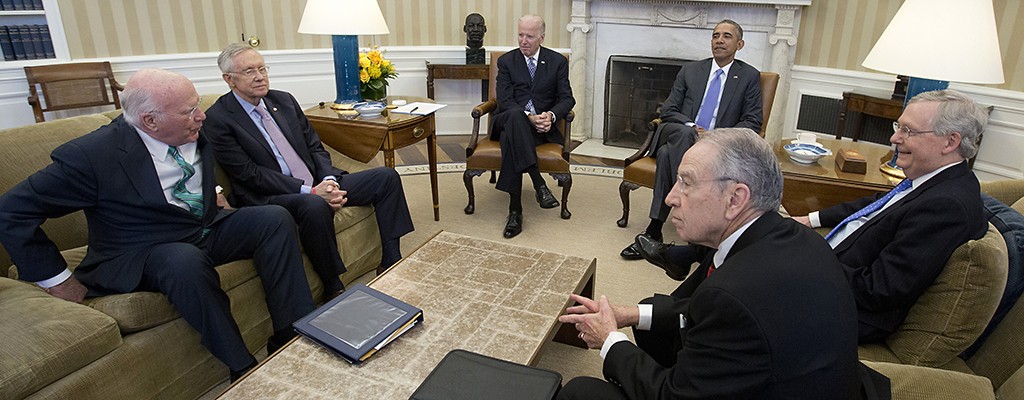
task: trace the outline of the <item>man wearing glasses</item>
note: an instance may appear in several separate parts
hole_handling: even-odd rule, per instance
[[[987,228],[978,181],[965,160],[976,155],[978,139],[988,120],[988,114],[970,98],[954,90],[924,92],[913,98],[895,125],[891,139],[899,154],[897,162],[908,178],[890,192],[867,197],[794,218],[808,227],[833,227],[826,239],[841,262],[843,271],[854,292],[858,310],[860,343],[881,342],[902,323],[910,309],[940,273],[956,248],[969,240],[982,238]],[[649,261],[664,268],[673,275],[683,274],[697,258],[693,246],[671,246],[648,242],[641,250]]]
[[[88,134],[64,144],[52,151],[53,162],[0,197],[0,241],[18,267],[19,279],[37,284],[53,296],[79,303],[83,298],[142,291],[163,293],[185,321],[200,333],[201,343],[230,369],[233,381],[256,365],[231,314],[228,297],[221,288],[215,266],[238,259],[252,258],[262,282],[274,330],[269,347],[282,345],[295,336],[290,324],[313,310],[313,301],[304,273],[294,225],[286,210],[272,205],[233,210],[219,209],[216,204],[213,150],[200,132],[206,114],[196,106],[200,98],[191,82],[181,74],[155,69],[143,69],[131,76],[121,96],[124,115]],[[73,273],[53,242],[39,229],[44,220],[69,214],[82,209],[88,222],[89,245],[86,255]]]
[[[383,251],[378,273],[401,259],[399,238],[414,229],[400,178],[392,168],[377,168],[350,174],[333,166],[329,155],[294,97],[290,93],[269,89],[269,74],[263,58],[254,48],[236,42],[226,47],[218,57],[218,65],[231,91],[220,97],[208,111],[204,133],[214,147],[216,159],[230,178],[232,186],[228,196],[232,204],[243,206],[275,204],[289,210],[298,226],[301,245],[324,286],[324,300],[332,298],[345,289],[339,277],[346,269],[338,251],[334,225],[334,212],[345,205],[374,205]]]

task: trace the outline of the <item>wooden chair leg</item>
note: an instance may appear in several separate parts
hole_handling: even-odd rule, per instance
[[[490,178],[489,183],[494,184],[496,183],[496,171],[492,170],[491,172],[490,170]],[[482,175],[482,170],[481,173]]]
[[[571,219],[571,213],[567,208],[568,197],[572,186],[572,176],[568,173],[551,174],[559,183],[562,188],[561,211],[560,215],[562,219]]]
[[[622,217],[617,222],[617,227],[626,227],[628,223],[630,204],[629,196],[631,191],[639,188],[639,185],[624,180],[620,183],[619,192],[623,210]]]
[[[473,184],[473,178],[481,175],[485,170],[471,170],[467,169],[464,173],[464,183],[467,191],[468,197],[468,203],[464,210],[465,214],[473,214],[475,211],[475,194]]]

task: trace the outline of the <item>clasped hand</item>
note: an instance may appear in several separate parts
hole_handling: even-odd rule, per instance
[[[552,124],[552,120],[550,112],[544,112],[539,114],[532,114],[528,116],[529,120],[536,130],[540,133],[545,133],[549,131]]]
[[[332,180],[324,180],[315,187],[314,194],[322,198],[335,210],[340,209],[347,201],[347,191],[341,190],[336,182]]]

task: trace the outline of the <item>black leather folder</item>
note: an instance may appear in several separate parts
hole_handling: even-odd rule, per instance
[[[514,363],[460,349],[449,351],[410,397],[413,400],[466,400],[475,399],[502,400],[545,400],[554,399],[561,387],[562,376],[556,372]]]

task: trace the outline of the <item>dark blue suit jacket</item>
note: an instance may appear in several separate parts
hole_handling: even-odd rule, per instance
[[[531,80],[525,58],[518,48],[505,53],[497,60],[498,70],[495,87],[498,106],[496,113],[511,111],[523,112],[529,100],[533,99],[534,109],[538,112],[552,111],[556,118],[556,126],[546,134],[546,142],[561,143],[565,140],[557,126],[557,121],[562,120],[571,111],[575,104],[568,76],[568,62],[562,54],[541,46],[538,56],[538,64],[533,79]],[[491,140],[498,140],[496,133],[501,131],[491,126]]]
[[[221,97],[208,109],[203,131],[207,138],[216,149],[217,161],[232,180],[231,201],[243,205],[263,205],[268,203],[270,196],[298,193],[303,181],[283,174],[270,146],[248,114],[244,110],[233,94],[229,92]],[[271,89],[264,98],[265,105],[286,138],[309,169],[315,181],[314,185],[330,174],[339,178],[346,172],[333,166],[329,155],[294,97],[286,92]]]
[[[141,279],[142,265],[129,261],[136,251],[161,243],[178,242],[198,244],[202,239],[203,228],[208,228],[230,211],[217,210],[215,193],[214,162],[212,150],[201,136],[198,143],[204,201],[206,212],[202,219],[184,209],[168,203],[164,195],[150,155],[136,130],[123,119],[123,116],[91,133],[63,144],[51,153],[52,163],[29,177],[0,197],[0,240],[19,269],[19,278],[26,281],[39,281],[51,278],[62,272],[67,265],[56,246],[39,227],[46,219],[58,217],[83,209],[89,226],[88,252],[75,273],[76,277],[92,289],[105,288],[119,292],[128,292],[136,288]]]
[[[760,71],[740,60],[734,60],[729,72],[721,97],[715,127],[727,127],[748,128],[756,132],[761,130],[763,115],[760,82]],[[661,118],[663,122],[685,123],[694,121],[701,106],[714,59],[707,59],[687,63],[678,74],[670,94],[662,107]]]
[[[860,342],[865,343],[882,341],[902,323],[910,308],[939,275],[955,249],[969,240],[981,238],[987,230],[987,221],[984,216],[978,179],[963,161],[939,173],[860,227],[834,249],[853,290],[857,303],[860,325]],[[850,215],[871,203],[885,194],[879,194],[821,210],[818,217],[823,227],[833,227]]]

